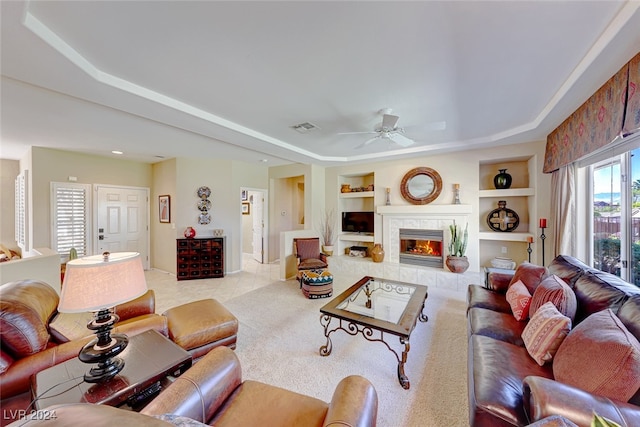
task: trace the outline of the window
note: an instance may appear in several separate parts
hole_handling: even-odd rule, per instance
[[[79,257],[86,256],[89,245],[90,192],[91,184],[54,183],[52,185],[52,215],[53,221],[52,234],[52,248],[58,252],[63,263],[68,259],[71,248],[75,248]]]
[[[591,229],[591,233],[586,233],[589,241],[585,242],[590,265],[600,270],[614,274],[629,282],[640,286],[640,147],[640,138],[636,137],[630,141],[608,149],[580,162],[579,166],[589,163],[585,167],[588,180],[587,203],[587,227]]]

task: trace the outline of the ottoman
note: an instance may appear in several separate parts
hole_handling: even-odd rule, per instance
[[[301,278],[301,284],[302,292],[307,298],[311,299],[331,297],[333,289],[333,275],[326,269],[315,269],[313,270],[303,270]]]
[[[170,339],[190,353],[194,361],[208,353],[212,348],[223,345],[235,350],[237,340],[238,322],[237,318],[215,299],[205,299],[171,308],[162,314],[167,318]]]

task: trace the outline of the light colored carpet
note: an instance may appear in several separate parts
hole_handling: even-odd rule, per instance
[[[326,357],[320,356],[318,350],[326,341],[320,321],[319,309],[330,299],[309,300],[303,296],[296,281],[277,281],[228,300],[223,304],[239,318],[240,325],[236,353],[241,361],[244,379],[253,379],[316,397],[329,403],[335,387],[341,378],[353,374],[361,375],[369,379],[376,388],[379,400],[378,426],[468,426],[467,379],[467,345],[464,295],[439,289],[430,289],[424,312],[430,317],[427,323],[418,322],[411,336],[409,353],[405,371],[411,382],[410,390],[403,389],[396,378],[397,360],[383,343],[366,341],[361,335],[352,336],[340,330],[331,334],[333,353]],[[334,297],[352,285],[359,277],[336,277],[334,283]],[[396,337],[388,336],[388,343],[399,352],[403,348]]]

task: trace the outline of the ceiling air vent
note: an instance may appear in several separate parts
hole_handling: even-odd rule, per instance
[[[293,129],[302,134],[307,133],[315,129],[319,129],[319,127],[309,122],[306,122],[299,124],[290,127]]]

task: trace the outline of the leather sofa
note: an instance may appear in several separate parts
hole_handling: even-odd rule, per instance
[[[640,392],[636,389],[640,375],[635,374],[626,384],[636,393],[629,399],[619,399],[584,390],[585,386],[581,387],[557,379],[561,364],[559,357],[539,363],[533,360],[522,335],[531,319],[515,320],[512,307],[506,296],[506,291],[520,279],[533,296],[539,285],[547,280],[563,281],[575,296],[574,305],[575,315],[569,331],[560,343],[555,356],[559,356],[572,334],[582,334],[586,326],[594,324],[592,319],[604,315],[619,319],[619,330],[626,329],[631,334],[630,347],[636,349],[640,338],[640,288],[628,283],[613,275],[596,270],[572,257],[560,255],[554,259],[548,268],[527,263],[520,265],[514,274],[489,273],[485,286],[471,285],[468,290],[468,371],[469,415],[471,426],[524,426],[554,415],[560,415],[580,426],[589,426],[594,412],[624,426],[640,425]],[[571,346],[578,345],[577,353],[598,362],[608,351],[597,351],[594,347],[572,339]],[[577,380],[588,382],[594,378],[588,369],[577,363],[570,369]],[[638,372],[640,360],[631,359],[631,368]],[[562,364],[566,365],[571,353],[564,351]],[[596,334],[597,326],[591,329]]]
[[[70,314],[57,312],[59,297],[55,290],[44,282],[29,280],[23,280],[0,285],[0,399],[5,415],[26,408],[30,400],[30,379],[33,374],[77,356],[81,348],[96,337],[86,326],[93,314],[89,313]],[[155,295],[152,289],[139,298],[115,307],[114,311],[121,318],[113,330],[131,336],[153,329],[168,337],[189,352],[195,361],[216,346],[223,345],[235,348],[238,324],[237,319],[215,300],[202,300],[172,308],[162,315],[155,313]],[[206,309],[206,313],[192,318],[183,314],[198,312],[194,306]],[[3,425],[7,416],[1,419]]]
[[[102,405],[76,404],[53,406],[33,415],[31,419],[16,421],[14,426],[49,425],[66,425],[78,420],[93,426],[133,425],[139,426],[196,425],[203,423],[220,427],[234,426],[344,426],[367,427],[376,425],[378,399],[374,386],[362,376],[349,376],[341,380],[335,389],[331,402],[327,403],[318,399],[266,384],[249,380],[243,381],[239,360],[233,351],[225,347],[218,347],[211,351],[164,390],[139,413]]]

